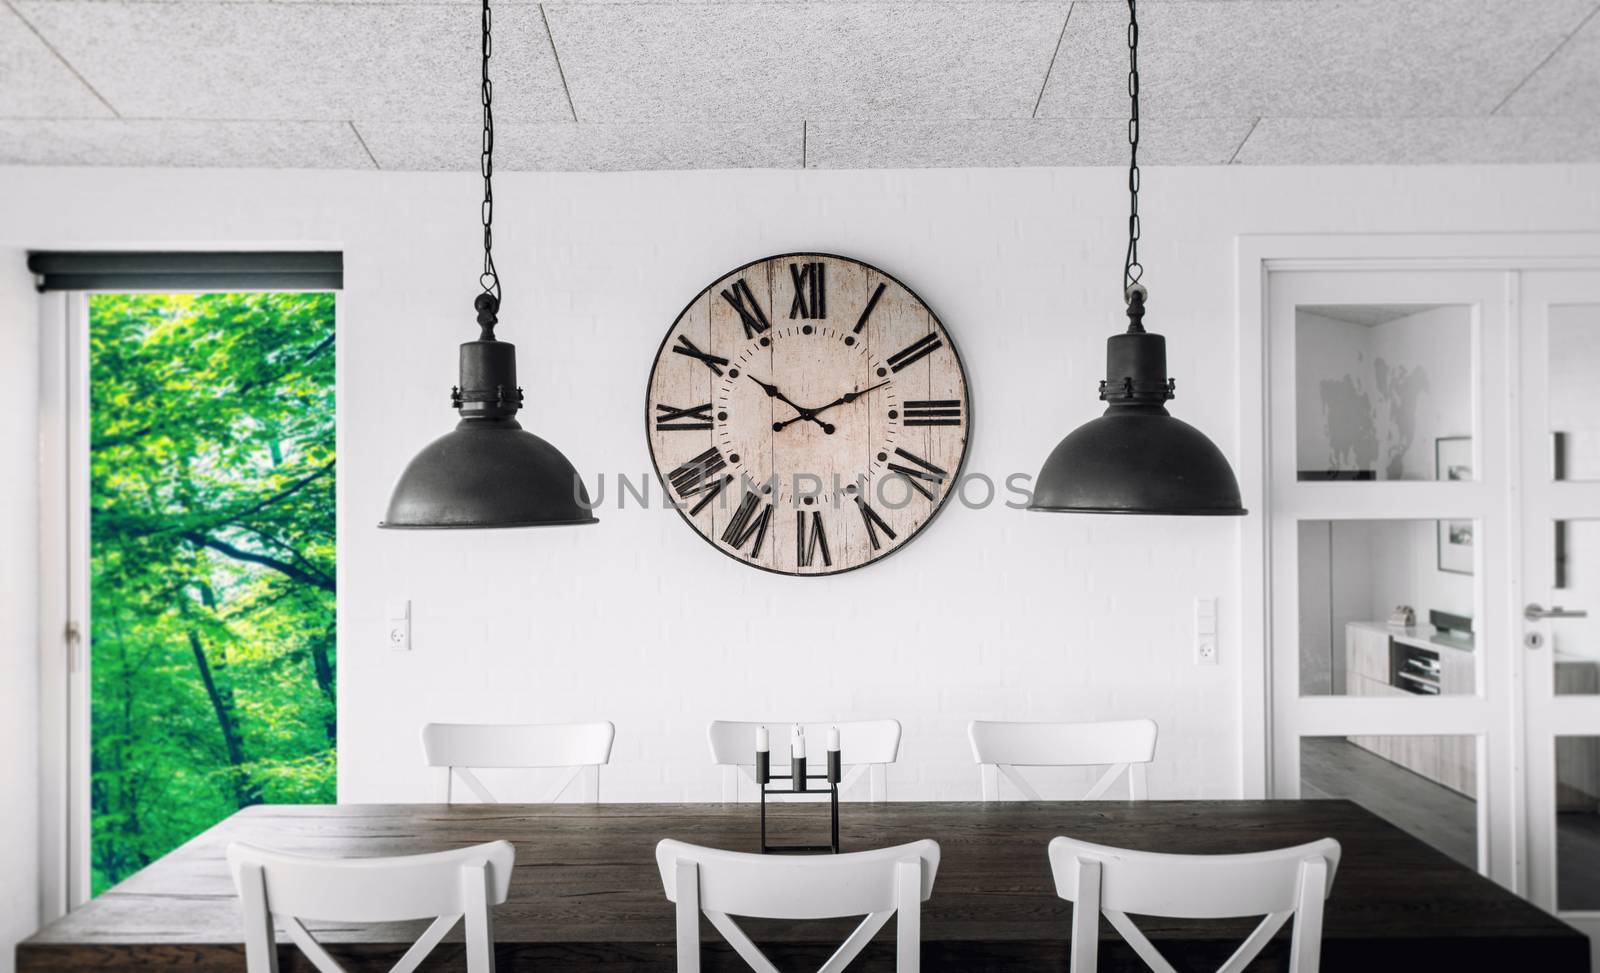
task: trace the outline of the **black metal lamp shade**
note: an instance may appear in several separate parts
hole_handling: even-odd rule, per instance
[[[1107,339],[1107,380],[1101,383],[1100,399],[1109,402],[1105,413],[1068,434],[1050,453],[1037,478],[1030,511],[1199,516],[1237,516],[1245,514],[1236,477],[1222,452],[1201,431],[1169,414],[1163,403],[1173,397],[1175,385],[1166,375],[1165,338],[1139,329]],[[1137,309],[1142,316],[1142,298]]]
[[[554,445],[525,430],[513,419],[499,420],[462,420],[456,429],[425,447],[406,467],[394,489],[382,528],[495,528],[597,524],[576,469]]]
[[[406,467],[394,488],[385,520],[378,526],[393,529],[472,529],[597,524],[586,489],[574,467],[555,446],[521,427],[514,417],[522,402],[522,390],[516,384],[514,345],[491,338],[461,345],[461,385],[452,392],[452,400],[462,417],[456,429],[424,447]]]
[[[1039,473],[1030,510],[1052,512],[1107,513],[1161,515],[1244,515],[1237,481],[1223,454],[1203,433],[1157,406],[1147,412],[1113,406],[1102,416],[1084,424],[1061,441],[1050,454]]]

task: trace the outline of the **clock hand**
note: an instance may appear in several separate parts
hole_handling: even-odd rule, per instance
[[[868,393],[891,383],[886,380],[859,391],[848,393],[840,398],[842,403],[849,403]]]
[[[775,422],[773,426],[774,431],[780,430],[786,426],[802,419],[807,419],[816,423],[823,428],[825,432],[830,434],[834,431],[832,426],[815,417],[814,410],[809,410],[792,401],[779,390],[775,385],[762,381],[754,376],[745,373],[763,389],[770,398],[775,398],[787,404],[796,410],[798,415],[781,423]]]
[[[868,393],[891,383],[887,380],[857,391],[852,391],[825,405],[805,411],[814,416],[842,404],[848,404]]]

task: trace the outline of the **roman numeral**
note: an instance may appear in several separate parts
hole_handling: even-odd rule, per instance
[[[904,425],[909,426],[961,426],[961,400],[907,400],[904,406]]]
[[[855,500],[866,526],[870,542],[873,550],[878,550],[881,546],[877,531],[880,527],[889,540],[896,539],[896,533],[876,512],[872,507],[857,496]]]
[[[935,495],[923,483],[932,483],[936,486],[941,485],[948,475],[947,471],[901,448],[895,448],[895,454],[920,468],[915,468],[891,462],[887,465],[889,470],[904,477],[909,485],[931,501],[935,500]]]
[[[713,428],[712,419],[710,413],[711,403],[683,408],[657,403],[656,408],[659,413],[656,417],[656,430],[664,431],[700,430]]]
[[[858,334],[864,329],[878,302],[886,288],[886,284],[880,282],[863,309],[853,330]]]
[[[810,511],[810,533],[808,538],[806,527],[807,516],[805,511],[796,511],[797,567],[809,567],[813,565],[816,554],[820,551],[824,566],[831,567],[831,558],[826,539],[820,511]]]
[[[795,294],[788,314],[791,319],[797,318],[826,318],[825,275],[825,265],[820,262],[809,262],[804,264],[791,263],[789,267]]]
[[[753,559],[759,557],[773,510],[772,504],[763,504],[761,495],[747,490],[743,499],[721,536],[722,541],[735,549],[741,549],[754,536],[754,543],[749,555]],[[758,507],[762,508],[758,516],[757,511]]]
[[[721,295],[739,314],[747,340],[770,329],[770,325],[761,307],[744,279],[740,278],[728,289],[721,290]]]
[[[934,333],[930,333],[889,358],[887,362],[892,372],[898,372],[936,350],[942,346],[942,340]]]
[[[679,335],[677,344],[671,350],[676,353],[689,356],[703,362],[719,377],[723,374],[721,367],[729,364],[729,360],[718,356],[714,356],[701,351],[685,336]]]
[[[717,447],[712,447],[672,471],[667,477],[671,487],[683,501],[699,493],[703,496],[690,511],[691,516],[698,514],[734,477],[730,472],[718,479],[715,475],[726,469],[727,463]]]

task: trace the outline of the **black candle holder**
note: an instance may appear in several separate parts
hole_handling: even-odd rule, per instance
[[[827,773],[820,775],[807,775],[807,758],[801,757],[791,759],[791,774],[772,774],[769,751],[757,751],[755,755],[755,773],[760,792],[760,852],[764,854],[773,853],[840,852],[839,827],[839,787],[842,777],[842,760],[840,750],[828,750],[827,755]],[[812,781],[826,782],[829,796],[830,818],[830,840],[828,844],[796,844],[774,845],[767,842],[767,796],[794,793],[811,793],[807,784]],[[791,784],[786,788],[772,788],[768,785],[775,780],[787,780]]]

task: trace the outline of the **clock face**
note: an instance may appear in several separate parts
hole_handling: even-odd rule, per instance
[[[927,526],[955,489],[966,452],[971,411],[965,374],[953,342],[933,312],[906,286],[878,269],[843,256],[805,253],[771,257],[739,268],[703,290],[678,317],[661,345],[650,376],[645,416],[652,459],[667,495],[687,522],[719,551],[750,565],[785,574],[832,574],[863,566],[902,547]]]

